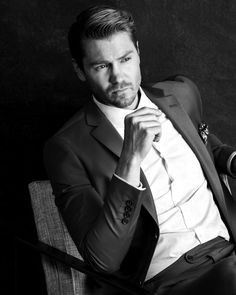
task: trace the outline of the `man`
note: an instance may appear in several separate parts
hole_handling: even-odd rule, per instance
[[[86,81],[92,92],[92,96],[87,105],[76,114],[47,144],[45,150],[45,164],[56,198],[56,202],[74,241],[85,261],[98,271],[113,273],[146,286],[155,294],[236,294],[236,274],[234,248],[236,236],[235,203],[226,186],[219,178],[220,174],[235,175],[236,171],[235,149],[221,143],[214,135],[208,134],[207,126],[202,121],[200,94],[193,82],[184,77],[177,77],[172,81],[165,81],[149,87],[140,87],[141,80],[139,48],[135,33],[135,26],[131,15],[125,11],[97,5],[81,13],[71,28],[69,34],[69,43],[75,69],[80,79]]]

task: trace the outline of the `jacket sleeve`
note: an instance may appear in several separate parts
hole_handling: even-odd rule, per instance
[[[105,196],[100,196],[92,184],[84,166],[81,161],[64,139],[55,137],[46,144],[44,152],[44,160],[46,169],[53,188],[56,199],[56,204],[80,253],[86,262],[99,271],[116,272],[119,268],[121,263],[129,249],[134,233],[142,202],[143,192],[113,176],[107,183],[107,192]]]
[[[234,147],[228,145],[221,142],[214,134],[210,134],[208,139],[210,143],[213,155],[214,155],[214,159],[216,168],[219,173],[225,174],[229,176],[233,176],[231,172],[230,166],[228,160],[229,162],[230,157],[236,150]]]

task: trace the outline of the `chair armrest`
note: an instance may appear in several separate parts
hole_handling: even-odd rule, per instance
[[[142,287],[137,284],[132,283],[125,280],[117,277],[113,275],[105,274],[95,271],[90,267],[83,261],[58,249],[40,241],[35,244],[15,236],[16,241],[34,250],[50,257],[66,265],[90,276],[112,286],[134,295],[151,295],[151,292],[143,287]]]

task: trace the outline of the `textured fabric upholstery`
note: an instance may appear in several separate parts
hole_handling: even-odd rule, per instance
[[[34,216],[39,240],[57,248],[65,252],[78,258],[82,259],[78,251],[67,230],[54,202],[54,196],[52,193],[51,183],[46,180],[44,181],[36,181],[29,184],[29,189]],[[43,255],[42,256],[42,261],[46,279],[48,295],[89,295],[91,294],[87,288],[85,288],[85,275],[77,271],[51,259]]]

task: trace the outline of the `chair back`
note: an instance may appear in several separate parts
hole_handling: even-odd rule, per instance
[[[29,189],[36,227],[39,240],[43,242],[59,249],[62,251],[81,259],[82,259],[61,217],[55,204],[50,181],[47,180],[43,181],[34,181],[29,184]],[[46,256],[42,254],[42,262],[45,275],[48,295],[92,295],[85,287],[85,275]]]

